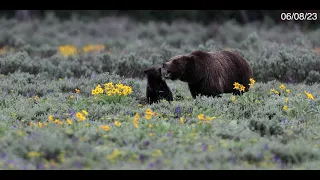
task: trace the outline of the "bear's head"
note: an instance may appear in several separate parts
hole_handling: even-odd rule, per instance
[[[193,61],[193,56],[185,55],[180,55],[170,58],[168,62],[162,64],[162,76],[167,79],[175,80],[179,79],[182,80],[183,80],[187,77],[185,77],[187,69],[187,65],[192,59]]]

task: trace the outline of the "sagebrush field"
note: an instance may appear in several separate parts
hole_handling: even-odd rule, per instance
[[[241,26],[231,21],[207,26],[189,22],[177,21],[171,24],[152,22],[144,24],[125,18],[106,18],[89,21],[83,21],[76,18],[63,22],[59,21],[53,16],[48,16],[43,20],[22,23],[14,20],[0,19],[0,85],[0,169],[176,169],[320,169],[320,94],[319,90],[320,74],[320,29],[304,31],[279,25],[275,25],[268,21]],[[223,49],[231,49],[240,53],[247,59],[254,71],[254,79],[251,90],[243,96],[235,96],[226,93],[220,98],[199,97],[192,99],[186,84],[180,81],[166,81],[174,94],[174,101],[148,105],[140,102],[145,97],[146,81],[143,73],[144,69],[165,62],[172,56],[190,52],[197,49],[212,51]]]

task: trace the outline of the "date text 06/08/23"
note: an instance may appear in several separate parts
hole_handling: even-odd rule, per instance
[[[315,12],[287,12],[285,13],[281,13],[280,16],[281,20],[288,21],[294,20],[295,21],[314,21],[318,20],[318,14]]]

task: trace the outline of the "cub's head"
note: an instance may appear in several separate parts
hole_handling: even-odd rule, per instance
[[[179,55],[171,58],[170,58],[168,62],[162,64],[162,76],[167,79],[175,80],[179,79],[181,80],[185,78],[185,76],[187,69],[187,63],[191,61],[193,58],[193,56],[185,55]]]
[[[154,67],[153,67],[146,69],[143,71],[147,78],[150,79],[162,79],[161,67],[160,66],[156,66]]]

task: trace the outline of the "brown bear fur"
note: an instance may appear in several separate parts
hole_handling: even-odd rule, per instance
[[[249,79],[253,77],[253,72],[250,66],[246,60],[237,53],[229,51],[224,50],[216,52],[207,52],[198,50],[186,55],[180,55],[173,57],[167,62],[163,64],[162,69],[163,76],[168,79],[175,80],[180,80],[188,83],[189,89],[193,98],[196,98],[197,95],[213,96],[214,97],[223,93],[227,93],[240,94],[239,91],[234,89],[234,82],[237,82],[245,86],[245,92],[249,91]]]
[[[164,99],[170,102],[171,101],[173,101],[173,96],[171,91],[162,77],[161,68],[156,66],[145,70],[144,71],[147,77],[147,85],[146,92],[147,102],[150,104],[159,102],[162,99]]]

